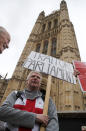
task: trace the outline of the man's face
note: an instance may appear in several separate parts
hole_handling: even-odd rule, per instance
[[[5,33],[1,33],[0,36],[0,53],[2,53],[4,49],[8,48],[9,43],[10,41],[10,37]]]
[[[33,72],[30,76],[28,80],[27,79],[27,83],[28,89],[33,90],[38,90],[40,86],[41,80],[40,74]]]

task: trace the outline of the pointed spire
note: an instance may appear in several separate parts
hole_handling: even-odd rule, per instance
[[[61,2],[61,4],[66,4],[66,2],[67,1],[63,0]]]
[[[60,6],[61,9],[67,9],[67,5],[65,0],[62,0]]]
[[[43,11],[39,14],[38,19],[43,19],[45,16],[45,12]]]

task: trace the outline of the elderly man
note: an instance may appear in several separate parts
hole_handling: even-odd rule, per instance
[[[46,127],[46,131],[57,131],[59,130],[57,114],[56,108],[54,104],[50,98],[49,103],[48,116],[43,115],[43,109],[44,101],[42,95],[42,93],[40,91],[40,85],[42,77],[40,73],[31,71],[33,72],[30,72],[27,78],[26,85],[27,83],[27,88],[25,90],[18,93],[17,91],[13,91],[7,98],[0,108],[0,119],[6,122],[7,122],[7,127],[9,130],[10,131],[40,131],[40,124],[44,125]]]
[[[0,26],[0,55],[2,53],[4,49],[8,48],[8,47],[10,40],[10,36],[8,32],[7,33],[6,29]],[[0,121],[0,131],[3,131],[4,129],[3,123],[4,122]]]
[[[7,32],[5,28],[1,27],[0,28],[0,53],[2,53],[4,49],[8,48],[8,47],[10,40],[10,36],[8,32]]]

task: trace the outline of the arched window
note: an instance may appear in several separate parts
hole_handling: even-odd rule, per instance
[[[56,54],[56,45],[57,41],[56,38],[54,38],[52,39],[51,52],[51,56],[55,56]]]
[[[56,18],[54,21],[54,27],[57,27],[58,21]]]
[[[51,22],[49,22],[48,25],[48,30],[52,29],[51,28]]]
[[[40,44],[37,44],[36,47],[36,52],[39,52],[40,50]]]
[[[42,28],[42,32],[46,31],[45,30],[46,24],[43,24]]]
[[[42,53],[47,54],[48,44],[48,42],[47,39],[44,43],[43,49]]]

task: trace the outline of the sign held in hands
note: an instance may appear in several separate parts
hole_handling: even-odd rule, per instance
[[[66,81],[71,83],[76,84],[76,79],[74,75],[73,74],[73,68],[72,64],[68,63],[58,59],[54,58],[54,57],[43,54],[41,54],[37,52],[32,51],[26,60],[23,65],[23,67],[33,70],[47,74],[48,74],[55,77]]]

